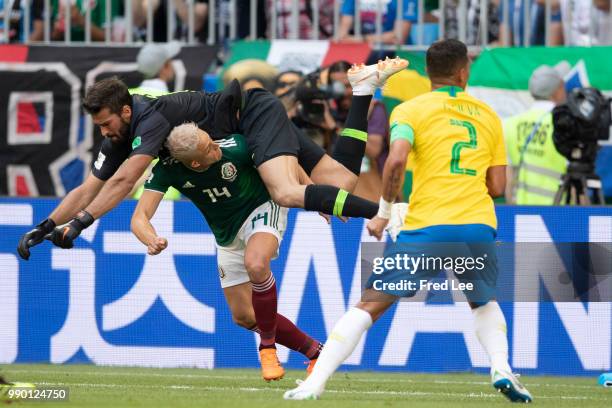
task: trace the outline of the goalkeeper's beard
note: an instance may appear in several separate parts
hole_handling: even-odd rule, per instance
[[[108,136],[113,144],[119,144],[123,143],[128,139],[129,135],[129,123],[126,122],[122,120],[121,122],[121,126],[117,135]]]

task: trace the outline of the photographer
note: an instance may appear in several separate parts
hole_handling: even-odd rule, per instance
[[[329,95],[333,97],[330,101],[331,112],[338,128],[343,128],[352,102],[352,90],[347,73],[351,66],[349,62],[341,60],[332,64],[322,71],[322,79],[325,84]]]
[[[522,205],[552,205],[562,176],[566,172],[567,160],[557,150],[553,141],[553,132],[552,111],[554,107],[565,102],[566,98],[565,85],[563,79],[566,67],[560,64],[555,67],[543,65],[534,70],[529,81],[529,91],[536,101],[529,110],[521,114],[509,118],[504,121],[504,132],[506,145],[509,158],[508,174],[507,179],[511,181],[506,187],[506,202]]]
[[[302,78],[295,87],[294,95],[292,99],[295,103],[288,102],[286,97],[281,99],[287,109],[289,117],[297,127],[301,129],[319,145],[330,153],[337,135],[337,124],[332,114],[332,109],[330,106],[330,101],[344,94],[344,89],[340,92],[323,83],[321,79],[321,71],[315,71]]]

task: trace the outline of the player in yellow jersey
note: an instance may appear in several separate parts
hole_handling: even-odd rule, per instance
[[[385,251],[384,260],[395,259],[396,255],[406,255],[420,259],[444,257],[456,261],[471,258],[477,262],[481,254],[482,267],[465,270],[466,264],[450,266],[459,282],[465,285],[463,291],[473,312],[477,337],[490,358],[492,385],[514,402],[531,402],[532,396],[519,382],[509,366],[505,319],[494,297],[497,272],[495,245],[497,222],[492,198],[504,194],[506,156],[500,119],[490,107],[465,92],[469,74],[469,62],[466,45],[456,40],[443,40],[433,44],[427,51],[427,70],[433,91],[396,106],[391,116],[391,148],[383,173],[383,192],[377,216],[368,223],[368,231],[380,240],[391,215],[392,201],[399,193],[408,156],[412,150],[414,173],[409,209],[395,245]],[[320,396],[329,377],[352,352],[364,333],[383,313],[401,297],[412,297],[426,283],[446,268],[433,263],[434,267],[416,267],[409,271],[396,265],[372,274],[361,301],[339,320],[327,340],[311,375],[296,388],[285,393],[285,399],[315,399]],[[402,288],[396,284],[406,282]]]

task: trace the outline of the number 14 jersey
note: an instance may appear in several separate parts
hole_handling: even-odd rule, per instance
[[[159,161],[155,166],[150,176],[145,183],[145,189],[164,193],[171,186],[178,190],[195,204],[203,215],[215,237],[217,244],[221,246],[227,246],[232,242],[246,219],[253,210],[270,199],[269,194],[257,171],[249,154],[246,141],[242,135],[233,135],[227,138],[216,141],[220,146],[222,153],[222,158],[203,172],[194,171],[173,158],[167,158]]]

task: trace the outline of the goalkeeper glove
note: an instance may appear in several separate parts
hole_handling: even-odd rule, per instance
[[[45,238],[51,241],[54,245],[66,249],[73,248],[73,242],[80,234],[82,230],[90,226],[95,220],[87,211],[83,210],[77,214],[77,216],[67,223],[63,225],[56,227],[51,233],[46,235]]]
[[[53,231],[56,225],[52,219],[48,218],[39,224],[33,229],[28,232],[22,236],[20,240],[18,245],[17,250],[22,259],[28,260],[30,256],[30,248],[42,242],[47,234]]]

